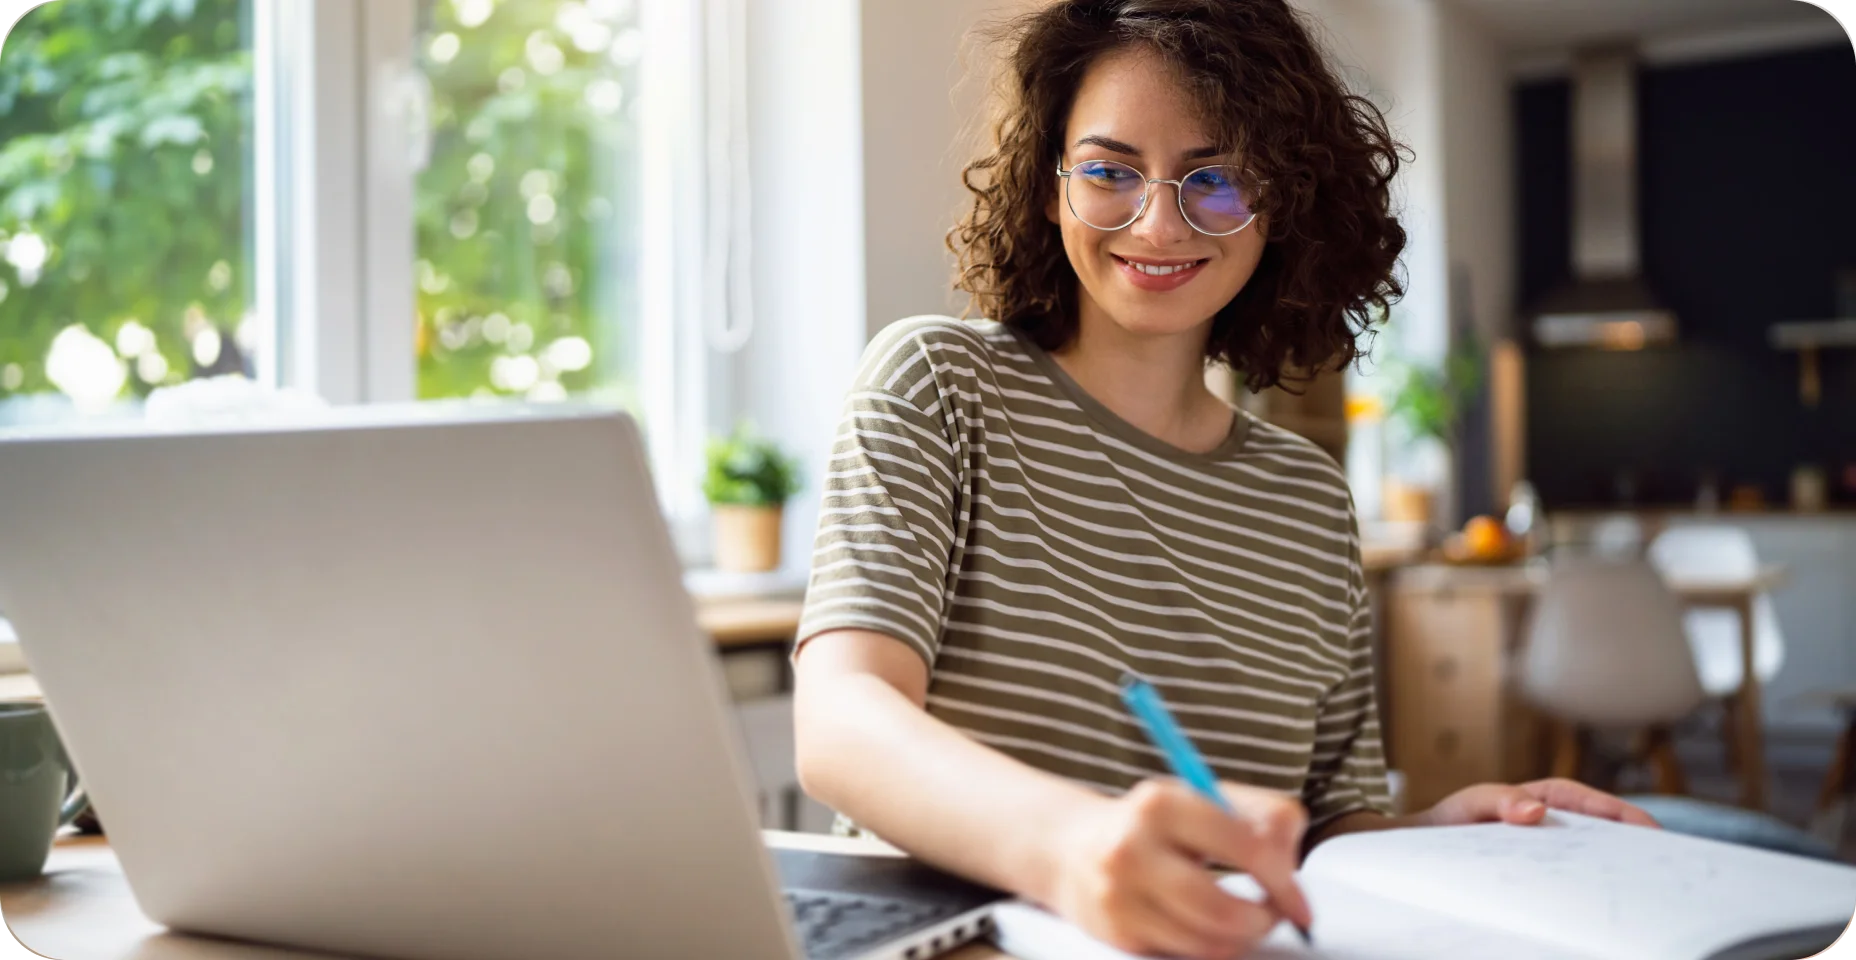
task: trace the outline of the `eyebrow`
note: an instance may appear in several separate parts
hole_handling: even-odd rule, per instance
[[[1108,136],[1091,134],[1081,137],[1076,141],[1075,146],[1097,146],[1110,151],[1139,158],[1143,154],[1135,146]],[[1212,146],[1202,146],[1185,152],[1182,159],[1189,160],[1206,159],[1221,156],[1224,151]]]

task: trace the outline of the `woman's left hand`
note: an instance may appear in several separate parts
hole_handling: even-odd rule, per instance
[[[1569,779],[1547,779],[1517,785],[1481,784],[1458,791],[1412,819],[1424,826],[1462,825],[1491,822],[1502,822],[1518,825],[1534,825],[1540,823],[1550,808],[1639,826],[1658,827],[1657,822],[1642,810],[1614,796]]]

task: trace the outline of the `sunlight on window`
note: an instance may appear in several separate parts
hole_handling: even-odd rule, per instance
[[[420,64],[433,88],[431,161],[418,182],[418,251],[419,395],[424,398],[504,396],[538,401],[591,394],[628,403],[633,394],[638,297],[635,272],[639,245],[638,133],[631,107],[641,47],[635,3],[620,1],[491,3],[484,0],[433,0],[426,5]]]
[[[202,376],[253,372],[256,357],[231,335],[251,314],[251,0],[192,0],[186,3],[129,3],[124,0],[61,0],[29,12],[7,39],[6,56],[0,59],[0,424],[129,410],[154,389]],[[249,338],[253,345],[270,342],[268,334]]]

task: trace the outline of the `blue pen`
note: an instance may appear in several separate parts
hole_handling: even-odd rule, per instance
[[[1176,776],[1228,813],[1236,813],[1218,789],[1216,777],[1202,756],[1180,728],[1153,685],[1138,676],[1126,675],[1123,680],[1121,691],[1124,703],[1141,723],[1149,738],[1161,753]],[[1299,924],[1293,924],[1305,942],[1312,945],[1311,931]]]

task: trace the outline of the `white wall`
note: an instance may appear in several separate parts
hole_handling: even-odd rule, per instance
[[[1450,269],[1468,282],[1468,304],[1452,304],[1458,316],[1469,316],[1487,342],[1512,333],[1515,308],[1516,219],[1514,174],[1512,90],[1506,56],[1493,34],[1468,14],[1441,7],[1439,22],[1442,83],[1443,163],[1447,187],[1445,210],[1445,252]]]
[[[970,197],[961,184],[960,171],[987,135],[985,119],[993,49],[981,41],[974,28],[997,22],[1030,5],[1028,0],[934,0],[930,2],[864,0],[862,29],[865,198],[866,315],[869,334],[904,316],[941,312],[959,315],[967,300],[952,289],[953,260],[943,241]]]
[[[860,19],[859,0],[759,0],[749,5],[749,105],[752,179],[754,333],[745,348],[717,365],[724,382],[717,384],[710,430],[725,431],[737,417],[746,417],[800,460],[809,485],[787,505],[783,570],[798,575],[807,568],[820,497],[816,478],[827,459],[842,399],[865,342],[865,301]]]
[[[1294,5],[1315,19],[1316,35],[1354,91],[1371,99],[1385,114],[1396,139],[1411,149],[1411,161],[1403,166],[1394,187],[1396,210],[1409,236],[1402,264],[1407,295],[1393,312],[1402,349],[1415,357],[1442,357],[1447,349],[1449,299],[1445,230],[1446,192],[1440,10],[1435,0],[1294,0]]]
[[[780,442],[804,464],[810,486],[788,504],[783,571],[797,577],[807,566],[818,501],[817,477],[826,461],[843,396],[865,343],[882,325],[912,314],[960,311],[965,301],[952,293],[952,260],[943,242],[966,196],[958,176],[980,136],[990,64],[985,47],[967,42],[974,26],[1021,8],[1031,0],[952,0],[921,4],[884,0],[757,0],[749,5],[749,103],[752,178],[754,335],[739,353],[715,359],[707,428],[722,433],[743,417]]]

